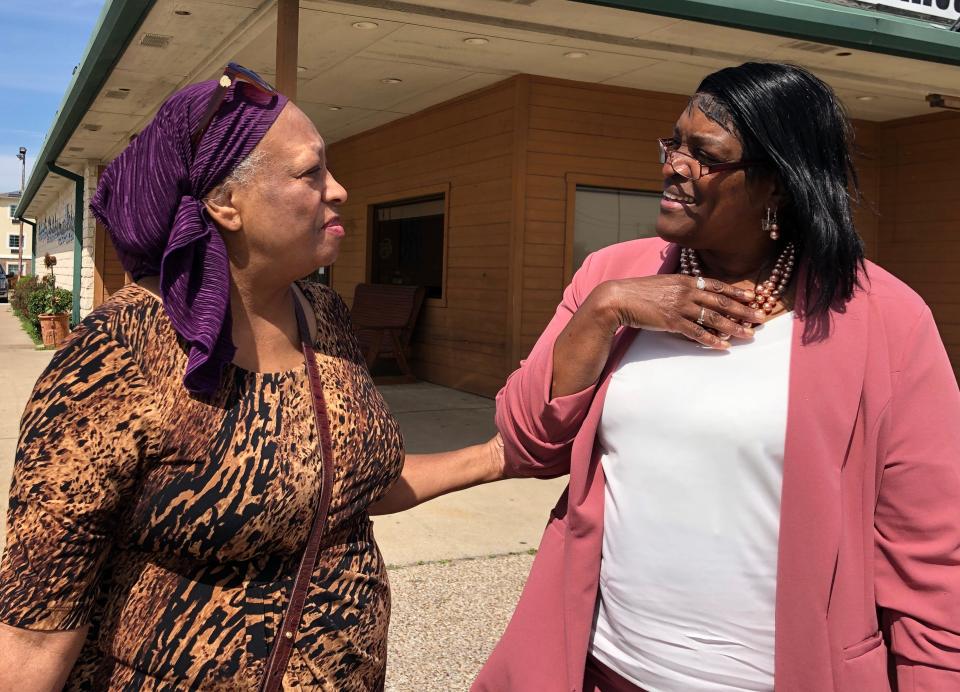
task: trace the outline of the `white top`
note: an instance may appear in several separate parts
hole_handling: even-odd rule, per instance
[[[777,556],[793,315],[789,312],[756,329],[755,338],[748,342],[734,339],[727,353],[708,349],[673,334],[641,331],[614,373],[605,400],[599,433],[606,484],[600,595],[591,650],[596,659],[649,692],[773,691],[774,627]]]

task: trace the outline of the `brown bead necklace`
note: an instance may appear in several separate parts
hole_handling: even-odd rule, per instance
[[[781,253],[776,262],[769,278],[761,283],[757,283],[755,289],[755,298],[748,306],[753,309],[761,309],[768,315],[772,313],[778,301],[785,293],[790,281],[795,263],[795,247],[792,242],[788,242]],[[680,274],[702,278],[702,272],[699,259],[695,251],[690,248],[682,248],[680,258]]]

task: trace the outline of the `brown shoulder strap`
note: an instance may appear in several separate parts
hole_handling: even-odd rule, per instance
[[[272,646],[260,688],[262,692],[278,692],[281,688],[282,680],[297,636],[301,617],[310,582],[320,551],[321,541],[328,516],[334,477],[334,469],[328,416],[310,331],[299,299],[295,292],[294,303],[303,351],[309,377],[316,428],[320,438],[322,473],[320,502],[315,515],[305,550],[300,562],[287,608]]]

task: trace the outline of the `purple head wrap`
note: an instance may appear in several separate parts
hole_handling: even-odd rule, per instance
[[[259,93],[241,83],[232,85],[199,143],[195,154],[191,154],[191,133],[196,130],[218,82],[208,81],[188,86],[171,96],[141,133],[105,170],[90,205],[92,213],[106,226],[123,266],[136,280],[144,276],[159,275],[163,306],[176,332],[186,341],[190,349],[183,383],[191,393],[210,394],[218,388],[223,367],[234,357],[229,308],[230,285],[229,264],[224,242],[202,203],[203,198],[255,149],[288,101],[285,96]]]

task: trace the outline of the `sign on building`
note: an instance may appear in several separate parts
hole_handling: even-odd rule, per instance
[[[859,0],[860,2],[891,7],[910,12],[954,20],[960,18],[960,0]]]

